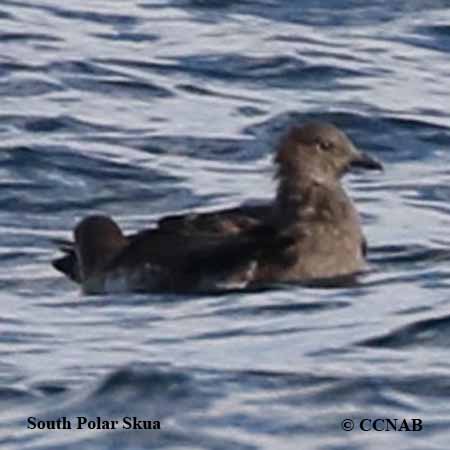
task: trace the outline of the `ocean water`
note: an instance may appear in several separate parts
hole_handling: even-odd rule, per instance
[[[78,449],[345,450],[395,448],[403,450],[447,450],[450,437],[450,368],[448,349],[450,342],[450,111],[450,2],[442,0],[389,1],[161,0],[2,0],[0,7],[0,431],[0,449]],[[381,158],[387,168],[383,174],[354,174],[345,183],[361,213],[369,245],[370,270],[357,288],[321,289],[287,286],[267,291],[208,296],[138,295],[82,296],[76,286],[53,270],[49,261],[58,254],[50,238],[67,238],[77,220],[90,213],[109,213],[128,232],[148,226],[163,215],[192,209],[210,210],[273,196],[271,155],[276,139],[288,123],[312,119],[329,120],[343,128],[358,146]],[[124,416],[160,423],[160,429],[76,429],[77,417],[123,422]],[[421,430],[375,431],[375,419],[421,420]],[[73,429],[47,430],[30,429],[29,416],[43,421],[66,417]],[[342,430],[344,419],[354,420],[354,431]]]

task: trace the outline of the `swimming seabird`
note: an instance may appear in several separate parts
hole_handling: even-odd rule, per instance
[[[231,287],[241,287],[280,282],[312,282],[357,274],[365,269],[365,240],[357,211],[341,184],[341,177],[353,167],[369,169],[383,169],[377,160],[358,150],[344,133],[332,124],[313,122],[300,126],[292,126],[280,141],[275,155],[277,191],[274,201],[268,205],[239,207],[216,212],[165,217],[159,221],[157,227],[126,237],[112,219],[104,216],[87,217],[78,224],[74,231],[75,245],[65,245],[66,256],[53,262],[55,267],[80,284],[86,292],[103,292],[120,289],[128,291],[170,291],[179,292],[206,291]]]

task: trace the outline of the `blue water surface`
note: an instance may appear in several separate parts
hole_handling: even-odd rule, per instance
[[[404,1],[162,0],[2,0],[0,7],[0,403],[0,449],[107,450],[111,449],[312,450],[447,449],[450,438],[450,289],[450,150],[450,3],[443,0]],[[370,271],[357,288],[321,289],[287,286],[267,291],[208,296],[135,295],[83,296],[76,286],[52,269],[50,261],[58,254],[50,239],[68,237],[78,219],[96,212],[112,215],[127,232],[149,226],[162,215],[191,209],[208,210],[235,205],[249,199],[270,199],[274,191],[271,157],[275,141],[289,123],[328,119],[344,129],[358,146],[369,151],[385,162],[385,174],[355,174],[345,182],[361,213],[369,245]],[[129,416],[160,421],[161,430],[29,430],[26,424],[30,415],[43,420],[84,416],[111,420]],[[422,419],[421,432],[363,432],[357,426],[363,418]],[[347,418],[355,420],[355,431],[342,431],[341,422]]]

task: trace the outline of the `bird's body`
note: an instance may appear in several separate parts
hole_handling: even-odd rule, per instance
[[[378,162],[356,150],[346,135],[332,125],[313,123],[300,127],[292,127],[280,142],[276,155],[278,188],[274,201],[267,205],[254,207],[246,206],[210,213],[168,217],[160,220],[156,227],[125,237],[111,218],[96,216],[86,218],[75,228],[75,243],[73,249],[66,248],[68,255],[54,262],[54,266],[82,285],[85,292],[106,292],[118,287],[128,291],[146,291],[195,292],[285,282],[310,282],[354,275],[365,269],[365,242],[358,213],[341,184],[341,178],[352,164],[374,169],[382,168]]]

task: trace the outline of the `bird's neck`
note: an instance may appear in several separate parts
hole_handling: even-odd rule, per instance
[[[312,172],[308,173],[303,173],[298,177],[281,177],[278,188],[275,204],[276,209],[275,214],[284,223],[293,225],[309,220],[337,220],[342,216],[347,214],[346,208],[342,206],[350,202],[339,180],[333,178],[325,177]]]

